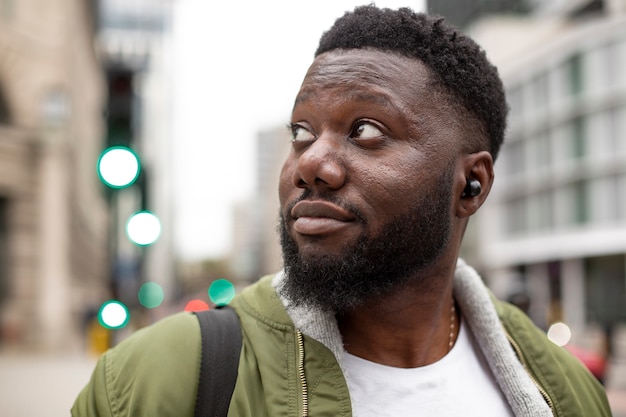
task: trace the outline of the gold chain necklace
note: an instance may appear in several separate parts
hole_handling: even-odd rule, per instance
[[[448,351],[449,353],[454,344],[455,340],[456,315],[456,311],[454,299],[453,298],[451,309],[450,325],[449,334],[449,338]]]

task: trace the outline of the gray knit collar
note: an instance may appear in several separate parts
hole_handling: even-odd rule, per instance
[[[457,263],[454,280],[454,295],[465,321],[478,343],[496,379],[515,415],[522,417],[552,417],[552,412],[528,374],[523,367],[509,343],[488,291],[477,272],[460,258]],[[294,324],[302,333],[322,343],[334,353],[339,364],[343,363],[344,350],[342,340],[334,314],[314,309],[290,305],[282,296],[281,301]],[[274,278],[272,284],[277,290],[284,280],[284,272],[280,272]],[[343,368],[345,376],[349,383],[349,377]]]

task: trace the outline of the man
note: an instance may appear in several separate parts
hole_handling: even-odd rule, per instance
[[[280,174],[280,229],[285,271],[262,279],[235,298],[231,304],[241,320],[243,340],[238,377],[228,414],[232,416],[534,416],[607,416],[611,414],[602,387],[572,356],[552,343],[517,309],[493,299],[474,270],[458,259],[462,238],[470,216],[484,203],[494,179],[493,164],[504,136],[506,105],[499,75],[476,44],[440,19],[402,9],[395,11],[367,5],[341,17],[324,36],[295,101],[290,125],[293,146]],[[197,321],[191,314],[178,314],[139,333],[105,355],[74,406],[74,415],[193,416],[200,341]]]

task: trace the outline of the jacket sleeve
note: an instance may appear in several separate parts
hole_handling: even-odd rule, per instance
[[[71,411],[72,417],[108,417],[114,415],[111,410],[108,402],[105,378],[105,368],[106,354],[99,359],[89,382],[80,393],[75,402]]]
[[[197,318],[191,313],[178,313],[136,332],[123,342],[108,351],[99,359],[90,380],[77,397],[71,411],[73,417],[193,417],[196,398],[200,359],[200,332]]]

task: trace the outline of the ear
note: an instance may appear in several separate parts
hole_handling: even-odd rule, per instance
[[[493,159],[490,153],[486,151],[479,152],[466,155],[460,157],[458,169],[457,180],[455,187],[456,194],[455,195],[457,205],[456,214],[458,218],[466,218],[474,214],[485,201],[491,189],[494,180]],[[473,182],[473,188],[477,190],[480,183],[480,191],[471,193],[466,191],[466,187]]]

